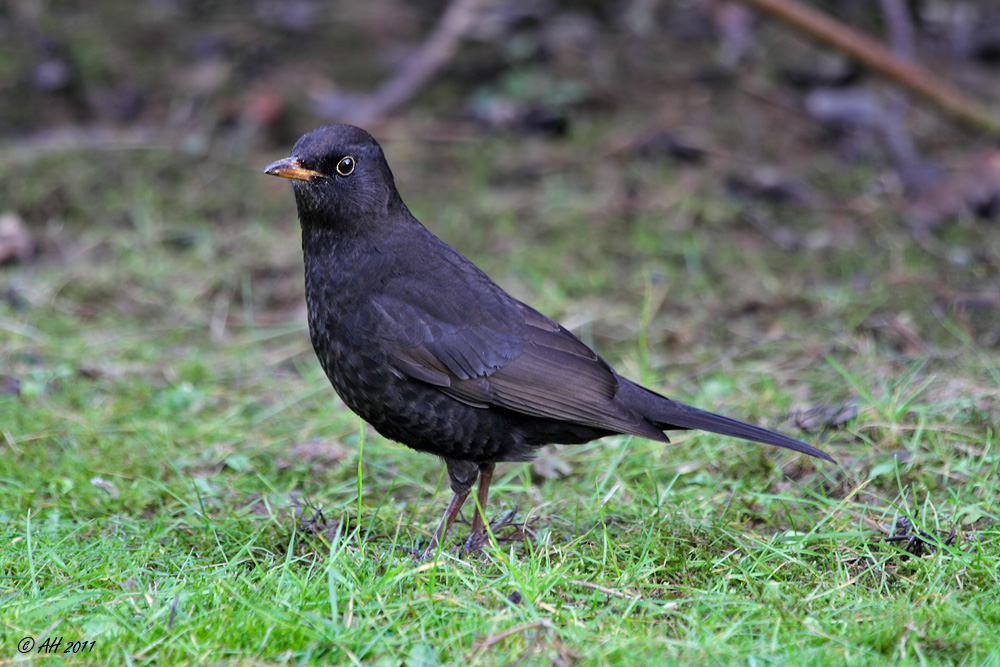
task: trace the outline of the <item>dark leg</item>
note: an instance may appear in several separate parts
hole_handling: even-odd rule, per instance
[[[446,464],[451,488],[454,494],[426,549],[422,554],[422,558],[427,558],[433,555],[439,543],[445,536],[453,523],[470,492],[473,484],[479,472],[479,466],[472,462],[449,459],[444,459]]]
[[[485,515],[489,489],[495,467],[494,463],[480,464],[479,471],[479,481],[477,491],[477,508],[475,509],[469,537],[465,544],[465,550],[474,551],[482,547],[486,538],[486,526]]]
[[[469,489],[462,493],[455,493],[452,497],[441,520],[440,521],[428,545],[422,555],[422,558],[427,558],[433,555],[437,548],[439,542],[444,538],[469,494]]]

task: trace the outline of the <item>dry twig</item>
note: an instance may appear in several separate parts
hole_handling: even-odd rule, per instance
[[[641,595],[634,593],[627,593],[582,580],[576,579],[566,581],[570,584],[597,591],[604,594],[622,599],[637,600],[641,599]]]
[[[963,122],[980,131],[1000,136],[1000,118],[990,109],[968,97],[964,93],[922,67],[901,59],[879,42],[854,30],[830,17],[795,0],[743,0],[749,4],[782,20],[799,30],[850,55],[871,69],[893,80],[919,96],[947,111]]]
[[[373,93],[360,99],[354,98],[351,105],[340,104],[335,93],[318,102],[322,110],[334,115],[345,116],[347,120],[363,125],[367,125],[385,116],[408,100],[438,72],[454,55],[461,41],[474,25],[474,21],[482,9],[495,0],[452,0],[434,29],[420,48],[393,77]]]

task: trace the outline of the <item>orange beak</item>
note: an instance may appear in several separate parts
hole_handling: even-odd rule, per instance
[[[278,177],[309,182],[320,179],[325,178],[323,174],[317,171],[309,169],[303,167],[296,158],[289,157],[277,161],[269,165],[265,168],[264,173]]]

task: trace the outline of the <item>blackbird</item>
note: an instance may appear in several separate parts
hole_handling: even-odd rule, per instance
[[[827,453],[789,436],[676,402],[619,375],[605,360],[558,323],[508,294],[468,259],[427,230],[403,203],[380,145],[364,130],[349,125],[328,125],[301,136],[289,157],[268,165],[264,173],[292,180],[302,235],[309,332],[319,363],[345,404],[387,438],[442,458],[446,466],[453,496],[423,555],[431,554],[448,531],[478,476],[477,505],[466,549],[481,547],[486,533],[484,514],[495,463],[531,460],[536,448],[549,443],[578,444],[613,434],[628,434],[666,443],[665,430],[698,429],[793,450],[833,462]]]

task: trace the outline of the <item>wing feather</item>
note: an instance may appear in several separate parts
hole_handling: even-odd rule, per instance
[[[524,304],[515,301],[517,319],[505,318],[506,330],[476,324],[456,326],[436,320],[433,313],[418,311],[412,303],[400,303],[384,308],[385,312],[398,312],[404,321],[423,321],[425,326],[408,328],[395,342],[394,368],[405,375],[438,387],[442,392],[467,404],[479,407],[497,406],[525,414],[662,439],[662,432],[615,398],[619,387],[618,376],[601,357],[559,324]]]

